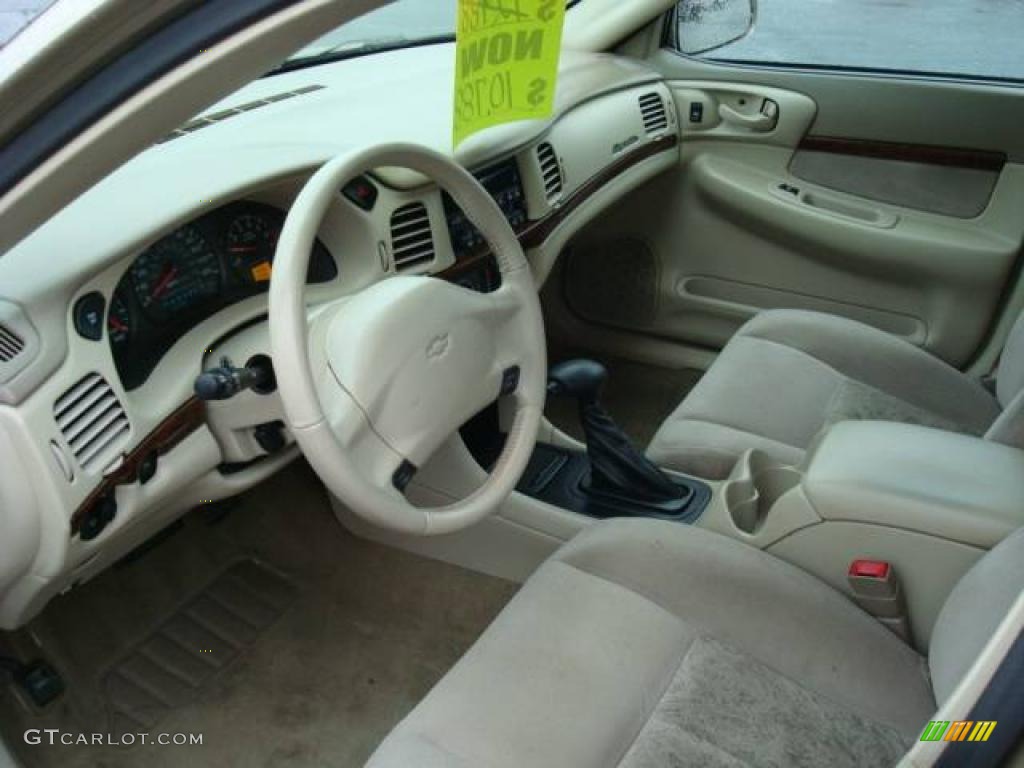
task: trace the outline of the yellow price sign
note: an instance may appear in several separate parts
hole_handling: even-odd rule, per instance
[[[472,134],[489,127],[518,120],[544,118],[552,114],[566,0],[458,0],[458,12],[455,81],[454,138],[455,147]]]

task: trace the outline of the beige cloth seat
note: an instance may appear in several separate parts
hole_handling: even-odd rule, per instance
[[[560,550],[535,573],[475,645],[383,743],[368,764],[374,768],[492,768],[620,766],[642,768],[669,766],[880,766],[894,764],[918,736],[940,702],[949,695],[1024,585],[1024,536],[1016,534],[980,561],[950,596],[933,633],[930,674],[928,661],[841,595],[804,572],[758,550],[706,530],[651,520],[618,520],[594,525]]]
[[[715,480],[726,476],[745,449],[758,448],[786,463],[799,464],[814,437],[829,424],[848,419],[869,419],[915,423],[1020,445],[1024,430],[1020,392],[1024,381],[1024,322],[1018,320],[1008,342],[997,375],[997,397],[989,393],[980,383],[909,342],[855,321],[820,313],[790,310],[765,311],[744,325],[728,344],[706,374],[657,432],[646,453],[660,465]]]

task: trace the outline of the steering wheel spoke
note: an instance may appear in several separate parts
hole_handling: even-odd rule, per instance
[[[366,414],[349,393],[337,381],[328,369],[317,387],[323,409],[324,420],[336,439],[341,449],[362,475],[379,488],[386,490],[394,473],[404,460],[374,429]]]

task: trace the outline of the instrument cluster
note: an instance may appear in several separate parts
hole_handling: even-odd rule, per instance
[[[268,291],[277,243],[286,214],[273,206],[252,202],[235,202],[218,209],[175,230],[140,254],[121,278],[110,301],[106,319],[107,332],[117,370],[128,391],[142,385],[170,347],[196,325],[229,305]],[[310,284],[330,282],[339,275],[333,256],[318,239],[312,252],[307,280]]]

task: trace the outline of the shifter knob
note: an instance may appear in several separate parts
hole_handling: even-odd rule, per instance
[[[627,499],[639,504],[654,504],[659,509],[683,507],[689,498],[688,493],[669,478],[638,449],[598,402],[599,394],[609,374],[602,364],[591,360],[580,359],[565,362],[553,367],[549,372],[548,392],[553,395],[564,395],[576,398],[579,403],[580,421],[584,432],[590,471],[583,490],[595,494],[604,494],[620,499]]]
[[[596,361],[583,359],[562,362],[549,370],[548,392],[553,395],[562,395],[577,398],[583,403],[589,403],[596,402],[608,376],[606,368]]]

